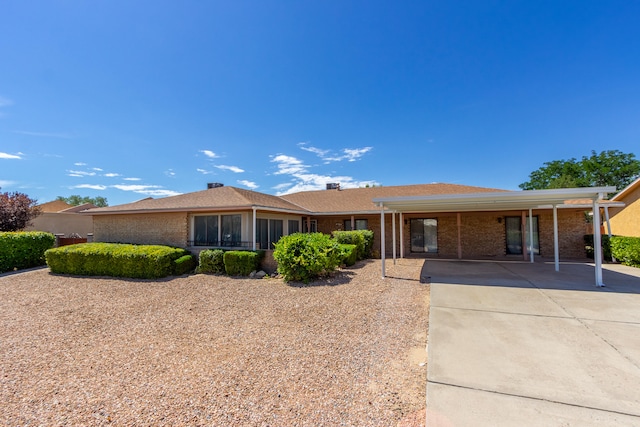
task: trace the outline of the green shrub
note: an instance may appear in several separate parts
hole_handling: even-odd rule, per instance
[[[188,266],[189,262],[185,259],[177,263],[175,261],[189,254],[187,250],[157,245],[139,245],[108,243],[84,243],[51,249],[45,252],[46,261],[53,273],[66,274],[139,278],[159,278],[180,273]]]
[[[352,244],[340,244],[341,256],[342,263],[347,266],[351,266],[355,264],[357,260],[357,246]]]
[[[640,267],[640,237],[634,237],[612,236],[611,241],[611,249],[613,257],[623,264],[636,267]]]
[[[315,278],[329,273],[334,270],[340,265],[342,253],[338,242],[327,235],[320,233],[296,233],[282,237],[275,245],[273,256],[278,264],[278,272],[283,275],[285,281],[301,281],[306,283]]]
[[[365,258],[365,239],[362,233],[358,231],[333,231],[333,236],[337,241],[338,243],[343,244],[356,245],[356,258],[360,260]]]
[[[363,259],[367,259],[372,257],[372,251],[374,239],[374,232],[371,230],[358,230],[359,234],[360,232],[364,238],[365,242],[364,256]]]
[[[186,254],[179,258],[174,261],[175,269],[174,275],[180,275],[187,274],[193,271],[196,266],[196,262],[194,256],[190,254]]]
[[[55,237],[52,233],[38,232],[0,232],[0,273],[16,269],[21,269],[45,265],[45,251],[53,247],[55,241]]]
[[[264,251],[229,251],[224,253],[224,267],[227,274],[233,276],[247,276],[251,274],[251,272],[258,270],[261,259],[264,255]]]
[[[225,273],[224,260],[224,251],[220,249],[208,249],[200,252],[199,257],[199,265],[197,271],[199,273],[206,273],[221,274]]]
[[[601,245],[603,253],[603,256],[606,261],[612,261],[611,245],[610,240],[608,234],[602,234],[601,237]],[[588,234],[584,235],[584,239],[586,255],[589,258],[594,259],[594,234]]]

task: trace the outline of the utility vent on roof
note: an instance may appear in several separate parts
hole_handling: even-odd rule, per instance
[[[327,183],[326,185],[326,189],[329,190],[340,190],[340,184],[338,183]]]
[[[208,183],[207,185],[207,189],[210,189],[222,187],[225,185],[222,183]]]

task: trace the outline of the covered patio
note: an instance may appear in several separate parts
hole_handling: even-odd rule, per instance
[[[602,204],[607,194],[615,192],[615,186],[599,187],[493,192],[486,193],[374,198],[373,202],[380,207],[381,223],[381,235],[385,237],[385,226],[384,215],[390,213],[392,217],[392,255],[395,263],[396,257],[396,213],[399,217],[400,234],[400,257],[404,258],[403,231],[403,215],[411,213],[456,213],[458,222],[458,258],[462,256],[460,216],[462,212],[529,211],[528,233],[533,236],[533,210],[552,210],[555,271],[560,271],[560,262],[558,226],[558,209],[575,208],[583,207],[592,211],[593,217],[595,276],[595,286],[604,286],[602,275],[602,260],[600,218],[600,208],[604,206],[605,216],[608,221],[608,209],[612,203]],[[382,277],[386,276],[385,265],[385,239],[382,237],[380,250],[382,261]],[[530,239],[529,254],[530,262],[534,263],[533,239]]]

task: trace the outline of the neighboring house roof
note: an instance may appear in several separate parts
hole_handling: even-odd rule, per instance
[[[279,197],[239,188],[227,186],[223,186],[185,194],[156,199],[149,198],[131,203],[101,208],[90,209],[83,212],[95,215],[108,214],[117,214],[151,212],[171,212],[225,210],[260,208],[267,210],[297,213],[307,213],[305,209]]]
[[[617,194],[610,200],[615,201],[621,201],[635,190],[639,188],[640,188],[640,177],[638,177],[638,178]]]
[[[73,207],[73,206],[61,200],[56,200],[45,203],[38,205],[42,212],[59,212]]]
[[[86,203],[79,205],[70,207],[59,212],[62,213],[77,213],[86,210],[98,207],[91,203]]]
[[[427,196],[453,194],[470,194],[506,191],[497,189],[444,183],[434,183],[430,184],[423,184],[399,186],[388,186],[359,188],[310,191],[289,194],[280,196],[284,199],[303,207],[316,214],[373,213],[380,213],[380,207],[373,202],[373,198],[382,198],[406,196]]]

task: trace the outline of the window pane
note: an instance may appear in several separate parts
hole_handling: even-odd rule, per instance
[[[259,249],[266,249],[269,247],[268,242],[268,219],[256,219],[256,240],[259,245]]]
[[[344,230],[346,231],[350,231],[352,230],[351,225],[351,220],[344,220]]]
[[[288,232],[289,234],[293,234],[299,232],[299,221],[295,220],[289,220],[288,223]]]
[[[411,235],[411,252],[422,252],[437,253],[438,249],[437,238],[437,219],[411,219],[410,229]]]
[[[506,250],[507,254],[522,254],[522,245],[521,222],[521,217],[505,217],[506,237],[506,243],[507,247]]]
[[[198,216],[194,218],[194,241],[196,245],[206,245],[206,235],[207,231],[206,222],[206,217]]]
[[[217,245],[218,233],[218,216],[196,216],[194,219],[194,245]]]
[[[271,248],[273,248],[273,243],[277,242],[283,235],[283,221],[281,220],[270,220],[270,238],[271,244],[272,242]]]
[[[355,220],[355,229],[358,230],[367,230],[368,228],[368,220],[364,219],[357,219],[359,220]]]
[[[228,246],[238,246],[241,241],[241,215],[222,215],[222,234],[221,238],[222,240],[221,244]]]

